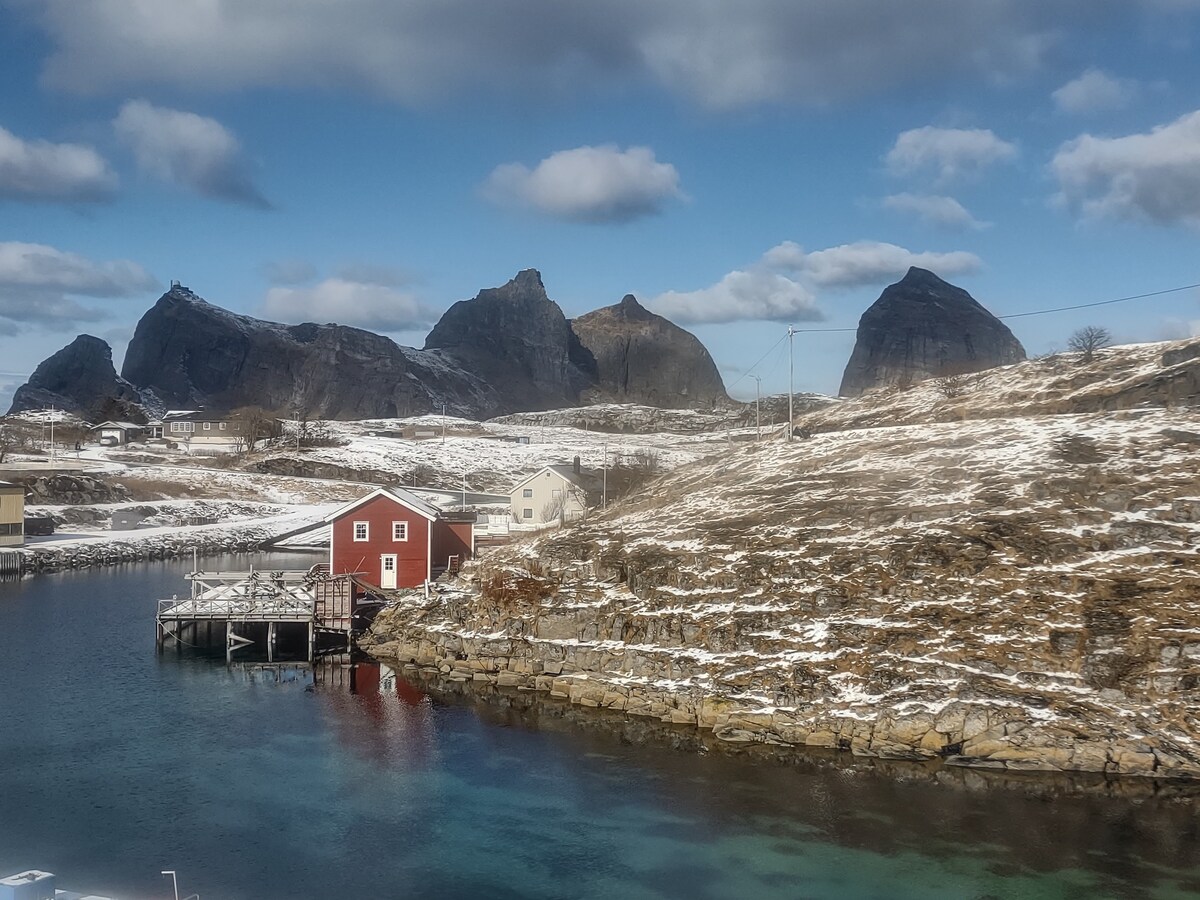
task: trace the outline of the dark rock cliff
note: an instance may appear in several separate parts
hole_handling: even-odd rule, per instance
[[[311,417],[348,419],[399,416],[429,412],[444,402],[451,411],[468,414],[496,403],[493,391],[445,359],[402,347],[387,338],[359,329],[336,325],[305,324],[285,326],[235,314],[207,303],[185,288],[175,286],[141,318],[127,352],[122,374],[167,408],[207,407],[229,409],[252,404],[280,412],[300,408]]]
[[[856,396],[874,387],[905,383],[933,376],[976,372],[1025,360],[1025,350],[1008,328],[962,289],[948,283],[927,270],[912,267],[901,281],[889,286],[860,319],[854,350],[846,367],[839,393],[843,396]]]
[[[726,396],[710,356],[693,336],[641,308],[633,299],[576,320],[605,360],[603,375],[594,354],[546,292],[537,270],[524,270],[502,287],[482,290],[474,299],[455,303],[431,331],[423,351],[399,346],[388,338],[355,328],[331,324],[282,325],[232,313],[205,301],[183,286],[175,285],[140,319],[126,354],[121,380],[116,378],[107,344],[97,358],[81,365],[83,350],[67,348],[44,363],[35,379],[17,393],[24,407],[54,404],[95,419],[96,399],[142,401],[149,411],[203,407],[226,410],[250,405],[285,413],[300,409],[312,418],[359,419],[416,415],[442,409],[471,419],[573,406],[592,400],[616,399],[667,406],[707,405]]]
[[[626,295],[620,303],[599,309],[571,321],[571,325],[580,342],[595,360],[598,377],[593,399],[636,403],[669,408],[707,407],[728,400],[721,377],[708,351],[692,334],[642,307],[633,295]]]
[[[16,412],[53,407],[78,415],[88,421],[101,421],[106,419],[146,421],[138,406],[138,392],[128,383],[117,376],[112,360],[112,350],[106,342],[94,336],[81,334],[69,344],[40,363],[28,382],[16,390],[10,412]]]
[[[562,310],[548,297],[538,271],[528,268],[500,288],[483,289],[474,299],[455,303],[445,313],[425,340],[425,351],[440,350],[487,383],[503,388],[505,412],[540,410],[578,405],[581,393],[596,382],[596,361],[580,344]]]

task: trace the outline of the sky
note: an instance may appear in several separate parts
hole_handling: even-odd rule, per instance
[[[707,345],[734,397],[787,391],[786,328],[794,324],[794,389],[836,393],[858,316],[912,264],[932,269],[1001,316],[1171,290],[1200,282],[1200,0],[596,0],[170,0],[0,0],[0,406],[41,360],[83,332],[110,342],[118,368],[137,319],[175,279],[228,310],[285,322],[334,322],[368,328],[415,347],[447,306],[533,267],[568,317],[619,301],[627,293],[696,334]],[[1091,309],[1012,319],[1008,323],[1031,356],[1063,348],[1076,328],[1099,324],[1124,344],[1200,334],[1200,291],[1193,288]]]

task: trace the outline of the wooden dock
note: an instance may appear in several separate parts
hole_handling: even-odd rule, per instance
[[[355,631],[363,627],[380,604],[378,599],[356,591],[351,575],[331,576],[323,565],[302,571],[194,572],[185,577],[191,582],[191,597],[159,600],[156,618],[156,642],[159,653],[169,646],[214,651],[224,646],[227,663],[232,661],[237,651],[254,647],[265,651],[268,661],[275,661],[277,656],[310,660],[327,651],[345,652],[350,649]]]

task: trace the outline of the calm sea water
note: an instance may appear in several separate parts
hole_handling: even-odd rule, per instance
[[[938,784],[923,768],[796,764],[707,753],[683,730],[673,742],[635,739],[640,727],[598,718],[594,729],[578,724],[579,711],[539,705],[526,695],[490,703],[437,699],[372,667],[318,671],[259,669],[153,652],[154,600],[184,590],[182,561],[0,582],[0,875],[33,866],[57,872],[60,886],[142,899],[170,896],[159,870],[177,869],[182,887],[206,900],[293,898],[1063,898],[1200,896],[1200,832],[1197,801],[1073,794],[1044,781],[1038,792]],[[300,568],[307,558],[257,557],[260,566]],[[208,561],[209,568],[245,568],[248,559]]]

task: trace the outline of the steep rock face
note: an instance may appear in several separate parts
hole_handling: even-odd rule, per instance
[[[843,396],[856,396],[874,387],[907,383],[932,376],[977,372],[1026,359],[1025,350],[1009,329],[962,289],[948,283],[927,270],[912,267],[901,281],[889,286],[860,319],[854,350],[846,367],[839,393]]]
[[[425,341],[425,351],[440,350],[489,384],[503,385],[504,412],[538,410],[576,405],[582,392],[596,382],[596,364],[590,353],[581,346],[562,310],[548,297],[538,271],[528,268],[500,288],[484,289],[473,299],[456,303],[444,314]]]
[[[311,416],[325,418],[369,418],[427,413],[444,401],[451,410],[470,414],[497,404],[493,391],[437,354],[422,354],[373,333],[345,326],[308,324],[286,326],[237,315],[207,303],[185,288],[174,286],[141,318],[127,352],[122,375],[169,408],[204,406],[228,409],[255,404],[275,411],[300,407]]]
[[[633,295],[626,295],[620,303],[599,309],[571,321],[571,326],[582,345],[595,359],[598,377],[596,391],[600,399],[670,408],[709,408],[718,402],[728,400],[719,372],[707,350],[692,334],[642,307]]]
[[[65,347],[44,360],[36,369],[28,382],[16,390],[10,413],[52,407],[75,414],[88,421],[100,421],[106,419],[132,419],[139,422],[145,420],[138,407],[138,393],[131,385],[117,376],[112,360],[112,350],[106,342],[94,336],[81,334]]]

